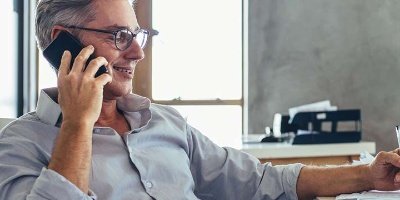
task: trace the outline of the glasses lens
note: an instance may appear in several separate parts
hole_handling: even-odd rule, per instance
[[[135,39],[141,48],[144,48],[146,44],[148,36],[148,32],[145,30],[141,29],[136,35]]]
[[[147,30],[140,29],[136,34],[135,34],[128,30],[124,29],[125,30],[120,30],[116,33],[115,38],[115,43],[117,48],[121,50],[125,50],[131,45],[133,38],[135,39],[139,46],[143,49],[145,46],[146,45],[149,33]]]
[[[124,29],[118,31],[115,36],[115,43],[118,49],[123,50],[127,49],[130,45],[132,41],[133,37],[133,33],[128,30]]]

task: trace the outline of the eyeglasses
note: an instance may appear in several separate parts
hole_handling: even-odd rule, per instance
[[[125,28],[120,29],[113,31],[97,29],[88,28],[76,26],[65,26],[68,28],[78,29],[83,30],[104,33],[112,34],[114,37],[114,43],[117,49],[121,50],[122,51],[128,49],[131,44],[133,40],[134,39],[135,39],[139,46],[143,49],[146,45],[149,34],[149,31],[148,31],[144,29],[139,29],[133,33],[129,30]]]

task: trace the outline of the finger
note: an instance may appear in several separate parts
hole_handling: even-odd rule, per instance
[[[398,149],[394,150],[395,153],[399,155],[400,155],[400,148],[396,148]]]
[[[71,57],[72,59],[71,53],[68,50],[64,51],[64,52],[62,56],[61,61],[58,72],[58,77],[67,75],[69,73],[70,69]]]
[[[379,155],[378,158],[380,161],[381,162],[388,164],[389,163],[397,167],[400,167],[400,157],[397,153],[393,152],[382,152],[377,155]]]
[[[106,73],[105,73],[101,75],[96,78],[96,82],[97,82],[103,85],[103,86],[107,84],[108,83],[112,82],[112,78],[111,75],[110,75]]]
[[[86,62],[89,57],[94,51],[94,47],[91,45],[89,45],[81,50],[81,51],[76,57],[74,61],[73,68],[72,66],[71,73],[80,73],[84,71],[86,67]]]
[[[98,57],[90,61],[86,69],[85,70],[85,75],[87,76],[94,77],[97,72],[101,66],[107,66],[108,64],[107,60],[103,57]]]
[[[399,185],[400,185],[400,172],[398,172],[395,174],[394,181],[395,183]]]

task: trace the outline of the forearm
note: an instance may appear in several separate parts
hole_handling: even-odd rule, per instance
[[[89,189],[89,177],[91,160],[92,142],[92,131],[93,125],[84,123],[76,124],[63,121],[59,134],[56,140],[50,162],[48,168],[53,170],[63,176],[87,194]]]
[[[366,190],[373,189],[370,174],[370,169],[365,165],[350,165],[348,166],[326,167],[315,167],[311,166],[305,167],[301,170],[298,180],[297,185],[297,193],[300,199],[311,199],[317,196],[332,196],[337,195],[343,193],[349,193]]]

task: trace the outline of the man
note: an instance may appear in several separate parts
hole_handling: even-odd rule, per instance
[[[143,49],[147,32],[140,29],[133,9],[129,0],[41,0],[37,8],[36,33],[40,48],[43,49],[64,30],[76,36],[85,47],[74,61],[72,69],[70,69],[71,55],[68,51],[64,53],[58,73],[58,87],[42,90],[36,111],[25,115],[10,124],[2,130],[0,137],[0,199],[145,199],[241,199],[311,199],[318,195],[331,195],[372,189],[393,190],[400,188],[400,175],[397,170],[400,165],[399,150],[379,153],[374,161],[369,165],[346,166],[326,168],[306,166],[299,164],[276,166],[269,164],[260,164],[257,159],[235,149],[219,147],[185,122],[178,112],[167,106],[151,104],[149,100],[131,93],[134,70],[137,63],[144,58]],[[95,73],[104,64],[109,72],[96,77]],[[98,56],[85,68],[86,61],[91,54]]]

